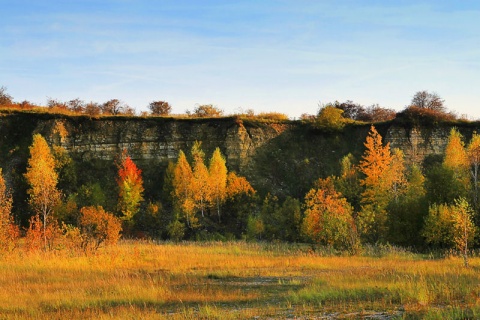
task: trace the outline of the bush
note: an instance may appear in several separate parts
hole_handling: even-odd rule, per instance
[[[79,223],[79,227],[81,235],[82,247],[85,252],[96,251],[103,242],[108,245],[112,245],[116,244],[120,237],[121,227],[121,221],[111,213],[104,211],[102,206],[95,207],[83,207],[80,211],[81,214]]]

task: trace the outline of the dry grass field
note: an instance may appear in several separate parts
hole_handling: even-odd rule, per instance
[[[394,249],[371,249],[356,257],[328,255],[320,251],[313,252],[304,246],[280,244],[257,244],[240,242],[222,243],[160,243],[133,241],[125,241],[114,247],[101,249],[95,256],[70,255],[65,252],[32,254],[19,250],[0,258],[0,319],[199,319],[271,319],[275,318],[322,319],[344,318],[387,319],[405,318],[448,319],[480,318],[480,258],[471,258],[471,268],[463,268],[461,258],[435,259]]]

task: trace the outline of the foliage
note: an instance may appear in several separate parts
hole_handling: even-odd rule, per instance
[[[120,163],[118,165],[118,173],[117,182],[119,189],[119,210],[121,211],[123,220],[131,222],[134,216],[139,210],[140,204],[143,200],[143,194],[144,190],[143,185],[143,180],[141,175],[141,171],[127,154],[124,150]]]
[[[2,169],[0,167],[0,252],[10,252],[17,246],[17,242],[19,237],[19,228],[15,225],[14,220],[12,213],[12,205],[13,201],[12,197],[10,193],[7,189],[2,173]]]
[[[376,241],[385,238],[387,230],[387,215],[386,208],[390,201],[396,196],[398,196],[398,188],[404,183],[404,176],[403,153],[396,151],[393,156],[390,151],[389,142],[383,147],[381,135],[376,130],[373,125],[366,139],[365,145],[366,149],[363,157],[359,165],[360,170],[366,177],[359,182],[366,188],[362,195],[362,208],[359,217],[359,224],[361,232],[372,240]]]
[[[201,118],[216,117],[224,116],[223,115],[223,111],[220,109],[216,107],[211,104],[207,105],[200,105],[195,108],[193,112],[193,116]]]
[[[173,186],[173,193],[176,207],[184,214],[188,227],[192,227],[196,225],[197,219],[194,215],[195,214],[193,205],[192,200],[192,193],[191,186],[193,178],[193,173],[190,164],[189,164],[183,151],[180,150],[174,172],[172,184]]]
[[[303,221],[303,229],[306,235],[314,242],[340,249],[353,249],[356,245],[357,241],[355,224],[353,218],[353,209],[343,196],[334,190],[333,181],[329,178],[318,181],[317,188],[311,189],[305,197],[305,217]]]
[[[345,118],[342,116],[343,112],[341,109],[336,108],[332,106],[324,106],[319,112],[316,123],[316,127],[324,130],[331,131],[341,131],[347,122]]]
[[[169,103],[165,101],[152,101],[148,106],[148,107],[150,110],[152,115],[159,115],[163,116],[168,115],[172,112],[171,111],[172,108]]]
[[[287,114],[276,112],[261,112],[255,116],[255,118],[260,119],[267,120],[284,121],[289,119]]]
[[[33,135],[33,142],[30,148],[30,156],[27,169],[25,176],[30,186],[28,193],[30,196],[30,203],[35,212],[42,217],[43,221],[44,245],[45,250],[47,247],[47,226],[50,222],[49,220],[54,208],[60,200],[60,193],[57,188],[58,176],[55,170],[55,160],[45,139],[39,134]]]
[[[82,238],[81,246],[84,252],[87,253],[95,251],[104,243],[107,245],[115,245],[120,238],[121,226],[121,221],[112,214],[106,211],[100,206],[96,207],[84,207],[80,209],[79,227],[81,234],[81,240]]]
[[[476,227],[473,222],[470,208],[467,201],[463,198],[459,198],[452,205],[442,204],[438,205],[434,204],[430,207],[428,215],[425,221],[425,226],[423,231],[423,235],[428,243],[440,246],[446,248],[454,248],[462,252],[465,258],[468,247],[468,243],[472,244],[476,234]]]
[[[204,161],[204,153],[201,149],[201,143],[197,141],[193,145],[191,153],[193,158],[193,178],[190,185],[191,193],[193,196],[192,200],[194,201],[195,210],[200,210],[203,218],[204,216],[204,212],[207,204],[211,201],[212,191],[210,183],[210,175]]]
[[[219,148],[216,148],[210,160],[209,169],[210,200],[211,204],[216,207],[219,221],[220,223],[220,205],[226,200],[227,196],[227,172],[226,161],[221,153]]]

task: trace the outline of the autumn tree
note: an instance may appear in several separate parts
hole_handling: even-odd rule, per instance
[[[163,115],[161,116],[169,115],[171,112],[172,107],[171,107],[169,103],[165,101],[152,101],[148,106],[148,107],[150,110],[152,115]]]
[[[101,244],[115,245],[120,237],[120,233],[122,229],[120,220],[112,214],[104,210],[101,206],[96,207],[90,206],[92,207],[83,207],[80,211],[79,226],[81,234],[81,246],[85,253],[97,250]]]
[[[223,115],[223,111],[220,109],[216,107],[211,104],[207,105],[200,105],[195,108],[193,112],[194,116],[203,118],[210,117],[220,117]]]
[[[0,250],[4,252],[7,251],[11,251],[16,245],[19,234],[18,227],[14,223],[12,212],[12,205],[13,201],[11,195],[7,189],[2,173],[2,169],[0,169]]]
[[[204,161],[204,153],[201,148],[201,142],[196,141],[193,146],[191,152],[193,160],[193,177],[191,185],[191,189],[196,208],[200,210],[203,218],[206,206],[211,200],[211,189],[209,184],[210,180],[209,173]]]
[[[218,218],[220,222],[220,206],[225,200],[227,196],[227,172],[226,161],[221,153],[219,148],[216,148],[210,160],[209,169],[209,182],[211,194],[211,203],[216,206]]]
[[[473,199],[474,209],[478,211],[479,205],[479,177],[480,171],[479,173],[480,165],[480,135],[477,134],[477,132],[474,132],[470,142],[467,149],[467,154],[472,182],[473,192]]]
[[[305,197],[304,208],[305,206],[305,216],[303,222],[303,229],[306,235],[315,242],[320,244],[329,245],[339,249],[352,249],[357,245],[356,228],[352,214],[353,210],[351,206],[341,194],[336,191],[330,177],[326,179],[320,179],[317,183],[316,187],[310,190]]]
[[[193,175],[192,169],[184,153],[181,149],[180,151],[175,166],[172,183],[173,187],[173,194],[175,201],[176,206],[179,210],[183,212],[188,227],[194,227],[197,220],[194,214],[194,204],[191,183],[192,185]]]
[[[373,240],[378,240],[386,235],[386,231],[387,213],[386,208],[392,197],[396,195],[399,187],[404,179],[403,172],[404,170],[402,157],[402,153],[396,150],[394,155],[391,154],[389,143],[384,146],[382,142],[382,137],[376,130],[374,126],[372,126],[365,143],[366,149],[359,165],[360,170],[365,176],[360,183],[366,188],[362,195],[362,208],[359,217],[359,224],[364,235],[369,232]]]
[[[464,193],[468,193],[470,185],[469,168],[469,159],[461,133],[455,128],[452,127],[445,150],[445,155],[443,163],[444,167],[452,171],[454,175],[454,179],[456,179],[466,192]]]
[[[54,208],[60,201],[60,193],[57,188],[58,176],[55,170],[55,160],[45,139],[39,134],[33,135],[33,142],[29,149],[30,153],[27,170],[25,177],[30,187],[28,191],[30,198],[30,203],[33,209],[43,220],[43,229],[44,247],[47,248],[47,239],[46,228],[50,217],[53,212]]]
[[[117,164],[118,172],[117,182],[119,190],[119,209],[122,214],[122,218],[124,221],[131,222],[134,216],[139,210],[140,205],[143,200],[143,195],[144,189],[143,184],[143,180],[141,175],[141,171],[124,150],[121,157],[120,163]]]
[[[428,109],[435,111],[441,112],[445,112],[444,100],[436,93],[431,93],[425,90],[416,93],[413,97],[410,104],[419,108]]]

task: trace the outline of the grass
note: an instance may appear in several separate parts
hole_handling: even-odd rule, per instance
[[[301,245],[269,244],[253,244],[241,242],[219,243],[160,243],[128,241],[117,246],[103,249],[93,256],[74,256],[65,252],[28,254],[20,250],[0,258],[0,319],[38,318],[61,319],[115,318],[130,319],[198,319],[286,318],[290,317],[307,318],[322,316],[350,318],[375,317],[379,319],[396,318],[459,319],[480,317],[480,258],[472,258],[470,268],[463,268],[461,258],[430,259],[404,251],[384,248],[375,256],[371,248],[363,255],[353,257],[325,255],[318,251],[312,252]]]

